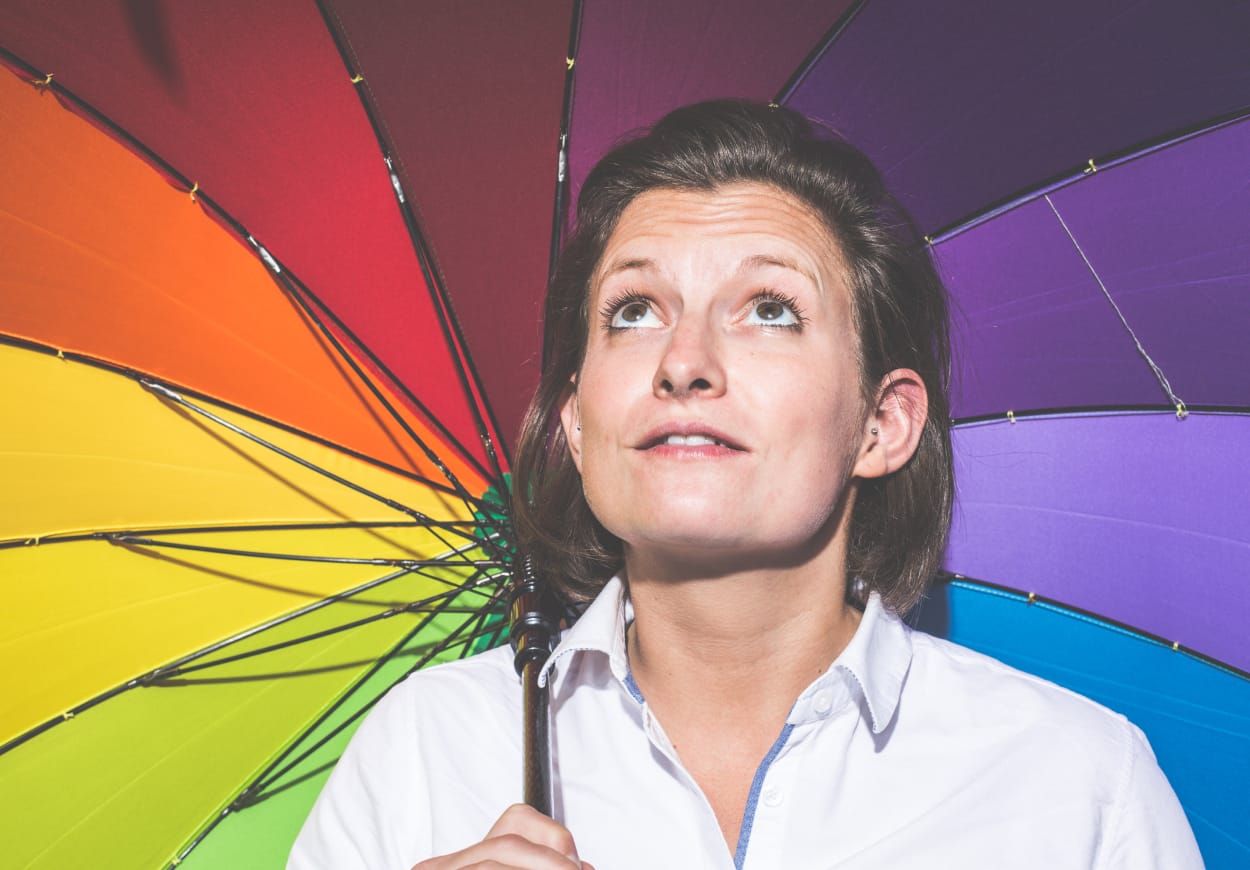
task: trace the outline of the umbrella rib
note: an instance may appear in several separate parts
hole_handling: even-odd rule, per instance
[[[408,558],[358,557],[341,557],[252,550],[175,542],[147,536],[131,531],[118,532],[94,532],[89,538],[107,540],[112,543],[160,547],[219,554],[282,560],[405,567],[427,567],[447,564],[446,557],[428,560]],[[480,537],[459,531],[455,525],[435,522],[434,527],[445,527],[470,540],[472,544],[466,547],[455,548],[451,552],[460,555],[478,546],[489,545],[488,542],[497,537],[497,533]],[[504,560],[470,559],[466,556],[456,563],[461,567],[501,567],[507,565]],[[431,524],[396,525],[399,528],[430,528]],[[157,534],[174,534],[174,529]],[[440,536],[439,541],[449,546]]]
[[[1167,378],[1146,350],[1087,255],[1048,194],[1044,194],[1044,198],[1073,245],[1127,332],[1132,339],[1138,352],[1151,369],[1163,390],[1168,396],[1176,410],[1177,418],[1184,419],[1188,414],[1185,404],[1174,392]]]
[[[172,389],[150,378],[140,378],[140,384],[155,393],[200,415],[238,435],[268,449],[301,466],[324,476],[358,493],[374,500],[392,509],[405,514],[420,522],[430,524],[432,529],[437,521],[416,510],[366,488],[290,452],[236,425],[187,399]],[[449,532],[471,539],[476,543],[487,544],[485,540],[475,538],[453,527]],[[450,549],[455,549],[435,531],[431,533]],[[498,546],[490,543],[491,547],[498,550]]]
[[[357,84],[358,97],[373,130],[396,193],[396,201],[433,302],[446,345],[451,352],[463,394],[472,413],[479,437],[497,477],[502,477],[503,471],[491,433],[500,438],[502,447],[506,450],[498,423],[486,399],[480,377],[473,362],[441,278],[433,267],[433,258],[408,197],[404,195],[399,175],[393,165],[397,161],[406,177],[401,158],[391,158],[399,152],[389,145],[389,138],[367,78],[357,75],[363,68],[354,52],[341,21],[328,0],[316,0],[327,30],[331,36],[349,73]]]
[[[567,213],[568,173],[568,149],[573,101],[576,60],[579,52],[582,9],[582,0],[574,0],[571,12],[570,32],[566,60],[566,66],[558,143],[557,168],[548,273],[548,281],[553,276],[560,251]]]
[[[1094,170],[1101,172],[1109,168],[1133,161],[1206,133],[1236,123],[1250,121],[1250,107],[1206,119],[1133,144],[1101,157],[1095,156],[1086,164],[1073,171],[1065,170],[1014,192],[984,207],[957,218],[931,231],[924,239],[933,246],[946,242],[962,233],[1018,207],[1033,201],[1045,193],[1055,191],[1088,177]]]
[[[110,540],[117,536],[127,535],[152,537],[164,535],[238,533],[286,531],[342,530],[351,529],[415,529],[428,528],[431,523],[413,522],[346,522],[277,523],[248,525],[239,524],[168,528],[160,528],[117,530],[96,530],[11,539],[0,542],[0,549],[39,545],[71,543],[95,540]],[[451,528],[458,526],[480,527],[481,523],[476,520],[434,521],[435,525]]]
[[[846,30],[865,4],[866,0],[856,0],[839,17],[821,37],[807,56],[803,59],[777,93],[772,102],[778,105],[785,105],[800,86],[810,72],[832,47],[834,43]]]
[[[1038,594],[952,572],[941,572],[940,582],[955,583],[974,590],[1015,600],[1028,605],[1039,605],[1044,609],[1072,618],[1101,625],[1131,638],[1169,649],[1235,677],[1250,681],[1250,672],[1186,646],[1126,623]]]
[[[1017,421],[1028,418],[1039,419],[1062,417],[1107,416],[1122,416],[1128,414],[1152,414],[1165,413],[1175,415],[1175,406],[1159,404],[1155,405],[1097,405],[1041,408],[1022,411],[995,412],[951,419],[953,427],[967,427],[975,425]],[[1231,406],[1196,404],[1186,404],[1186,409],[1189,414],[1229,415],[1240,416],[1250,415],[1250,406]]]
[[[415,559],[325,556],[248,550],[165,541],[126,533],[101,533],[101,537],[113,543],[129,545],[172,549],[253,558],[321,563],[369,565],[384,567],[397,567],[407,569],[441,566],[448,563],[434,559]],[[494,560],[478,560],[466,559],[456,565],[477,568],[496,568],[507,567],[505,562]]]

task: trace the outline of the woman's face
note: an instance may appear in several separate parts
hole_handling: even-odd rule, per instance
[[[657,190],[639,196],[623,213],[591,280],[590,325],[586,359],[561,416],[589,505],[602,524],[625,543],[627,556],[644,550],[681,559],[776,558],[832,543],[828,521],[838,505],[868,436],[868,413],[861,397],[851,301],[839,247],[817,215],[799,201],[766,184],[745,183],[710,192]]]

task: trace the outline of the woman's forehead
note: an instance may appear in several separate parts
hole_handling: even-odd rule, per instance
[[[656,189],[641,194],[624,210],[605,246],[592,278],[593,287],[622,272],[659,273],[684,258],[699,257],[705,262],[714,261],[722,268],[738,271],[778,268],[796,271],[821,286],[833,277],[845,279],[845,262],[840,247],[819,212],[794,196],[771,185],[747,181],[710,190]]]

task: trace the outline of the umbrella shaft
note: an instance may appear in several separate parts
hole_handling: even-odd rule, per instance
[[[551,816],[551,788],[548,731],[548,705],[546,688],[539,685],[538,678],[544,662],[543,658],[532,658],[523,665],[521,674],[523,697],[524,802],[545,815]]]

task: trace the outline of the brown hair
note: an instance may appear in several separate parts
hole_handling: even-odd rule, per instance
[[[675,109],[644,134],[613,149],[590,173],[580,193],[575,228],[560,257],[546,295],[542,378],[523,422],[514,469],[514,519],[520,546],[559,594],[571,601],[589,600],[622,565],[621,542],[603,528],[590,511],[558,421],[561,399],[583,361],[589,333],[589,281],[623,210],[640,194],[657,189],[712,191],[737,182],[763,182],[789,194],[819,213],[840,245],[849,272],[864,398],[873,403],[880,380],[894,368],[911,368],[921,376],[929,396],[928,415],[917,452],[908,464],[883,479],[862,480],[851,518],[847,565],[848,591],[857,577],[896,611],[905,613],[918,601],[939,566],[950,521],[953,477],[949,430],[949,331],[946,293],[912,221],[884,188],[880,175],[863,153],[789,109],[724,99]]]

